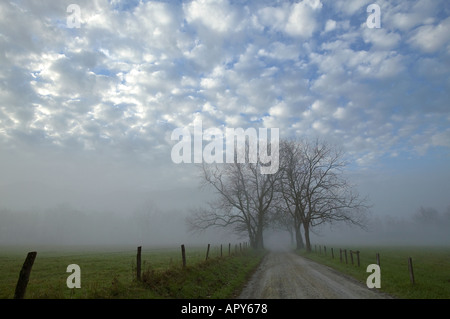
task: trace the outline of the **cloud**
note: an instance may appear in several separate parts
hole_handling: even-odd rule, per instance
[[[135,166],[144,171],[140,184],[155,187],[178,180],[188,183],[192,181],[190,168],[174,166],[170,159],[170,133],[174,128],[191,125],[196,115],[204,116],[204,126],[259,127],[278,127],[283,136],[319,136],[339,142],[360,165],[376,164],[387,154],[421,154],[425,156],[436,147],[447,149],[449,118],[448,102],[450,89],[447,74],[450,45],[446,31],[450,28],[445,1],[381,1],[382,29],[369,29],[364,25],[367,15],[366,8],[370,1],[360,0],[327,2],[308,0],[293,2],[260,1],[250,2],[196,0],[184,2],[131,1],[80,1],[81,27],[73,30],[66,25],[68,3],[61,1],[39,4],[29,1],[0,3],[0,69],[0,144],[2,152],[13,152],[19,156],[36,153],[31,160],[44,161],[56,154],[68,154],[64,161],[73,161],[71,169],[82,171],[88,159],[77,167],[74,154],[101,162],[116,161],[123,173]],[[138,172],[128,179],[124,173],[116,181],[126,180],[131,186]]]
[[[330,19],[328,20],[327,20],[324,31],[327,32],[328,32],[332,31],[336,29],[337,24],[335,20]]]
[[[395,5],[393,4],[389,4],[390,10],[386,11],[386,17],[384,20],[390,27],[398,29],[402,31],[409,31],[418,26],[430,24],[434,23],[436,15],[441,11],[440,1],[433,1],[419,0],[410,2],[407,5],[403,2],[399,2]]]
[[[365,8],[372,2],[369,0],[350,0],[346,1],[333,1],[332,5],[336,8],[338,12],[342,12],[346,15],[353,15],[357,13],[358,12],[365,12]]]
[[[290,5],[286,4],[280,7],[266,7],[259,10],[258,15],[261,23],[275,31],[281,31],[292,37],[308,38],[312,36],[314,32],[318,29],[317,15],[316,13],[321,10],[322,6],[323,6],[320,0],[304,0]]]
[[[431,137],[431,141],[433,145],[437,146],[450,147],[450,129],[447,129],[446,131],[435,134]]]
[[[227,0],[214,1],[210,0],[196,0],[184,5],[186,19],[188,23],[194,23],[198,22],[207,28],[219,33],[226,33],[234,30],[238,22],[236,13],[232,8]]]
[[[396,48],[401,42],[401,37],[399,33],[393,32],[389,32],[385,29],[375,29],[363,28],[363,32],[364,42],[372,44],[376,48],[382,50],[392,50]]]
[[[409,40],[412,45],[419,48],[423,51],[427,53],[433,53],[447,46],[450,42],[448,35],[448,31],[450,28],[450,18],[448,18],[435,25],[425,25],[417,28]]]
[[[322,8],[322,4],[320,0],[304,0],[304,1],[297,3],[292,6],[288,21],[285,27],[285,32],[292,36],[298,36],[306,38],[311,37],[318,27],[318,25],[314,17],[314,13]]]

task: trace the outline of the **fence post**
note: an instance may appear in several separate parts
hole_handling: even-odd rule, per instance
[[[141,246],[140,246],[138,247],[137,248],[137,260],[136,271],[137,281],[141,281]]]
[[[19,278],[16,287],[14,297],[14,299],[23,299],[25,295],[26,290],[29,280],[30,273],[35,259],[37,254],[37,252],[29,252],[25,260],[19,275]]]
[[[376,253],[376,261],[378,266],[380,266],[380,257],[379,253]]]
[[[411,284],[414,284],[415,282],[414,274],[413,269],[412,259],[410,256],[408,259],[408,265],[410,278]]]
[[[228,252],[229,250],[229,256],[231,256],[231,243],[229,243],[229,247]]]
[[[350,250],[350,255],[352,266],[354,264],[353,257],[353,252],[354,251]]]
[[[342,264],[342,250],[340,247],[340,261]]]
[[[331,249],[332,259],[334,259],[334,252],[332,247]]]
[[[327,256],[326,247],[325,245],[324,247],[324,252],[325,256]]]
[[[222,243],[220,246],[220,257],[223,257],[222,248]]]
[[[206,255],[206,259],[204,260],[208,260],[209,252],[210,248],[210,244],[208,244],[207,249]]]
[[[186,261],[185,248],[184,244],[181,245],[182,257],[182,263],[184,269],[186,266]]]

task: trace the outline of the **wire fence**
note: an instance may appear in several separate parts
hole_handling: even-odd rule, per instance
[[[28,252],[27,256],[20,271],[14,294],[14,299],[23,299],[25,295],[33,265],[42,266],[43,264],[50,265],[57,263],[66,267],[75,265],[80,269],[79,265],[90,265],[90,271],[93,271],[95,267],[109,265],[108,268],[120,271],[126,268],[133,272],[137,281],[141,281],[143,272],[149,269],[153,270],[163,270],[175,267],[185,268],[203,261],[214,258],[222,258],[236,255],[245,252],[251,246],[246,242],[239,243],[217,244],[211,246],[209,243],[206,247],[181,245],[181,247],[152,247],[146,248],[142,246],[119,249],[117,250],[104,248],[80,252],[75,250],[71,252],[59,250],[54,251],[46,250],[42,253],[42,258],[37,251]]]

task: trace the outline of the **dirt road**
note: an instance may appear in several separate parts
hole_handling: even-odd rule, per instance
[[[263,260],[258,268],[238,298],[243,299],[370,299],[391,298],[375,289],[370,289],[365,285],[326,266],[319,264],[290,252],[270,252]]]

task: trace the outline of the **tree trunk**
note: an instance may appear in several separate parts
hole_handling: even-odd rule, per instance
[[[256,239],[252,232],[251,231],[250,229],[249,232],[248,230],[250,243],[251,248],[256,249],[257,244]]]
[[[307,252],[311,252],[311,244],[309,234],[309,222],[305,223],[303,223],[303,225],[305,232],[305,247]]]
[[[254,240],[255,242],[255,247],[253,247],[257,250],[262,250],[264,249],[263,232],[263,227],[261,222],[257,227]]]
[[[297,227],[296,227],[295,231],[296,245],[296,249],[303,249],[305,247],[302,236],[301,231],[301,224]]]

